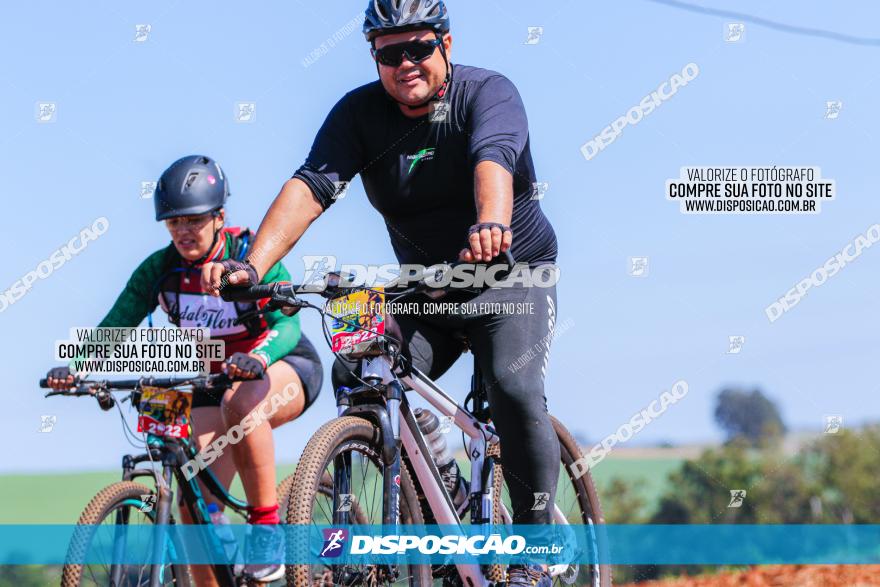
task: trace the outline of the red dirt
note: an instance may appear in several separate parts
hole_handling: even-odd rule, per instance
[[[759,566],[741,572],[678,578],[661,581],[652,581],[633,584],[624,587],[871,587],[880,586],[880,566],[874,565],[787,565],[783,566]]]

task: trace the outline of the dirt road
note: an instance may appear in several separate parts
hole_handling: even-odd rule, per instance
[[[880,586],[880,566],[874,565],[809,565],[795,566],[760,566],[742,572],[658,581],[644,582],[623,587],[871,587]]]

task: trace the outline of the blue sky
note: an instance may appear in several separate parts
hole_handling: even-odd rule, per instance
[[[550,184],[542,204],[560,239],[559,319],[573,325],[555,341],[548,380],[549,409],[586,438],[596,440],[611,432],[679,379],[688,381],[690,393],[631,442],[718,440],[712,414],[714,396],[724,385],[758,386],[779,403],[791,428],[820,428],[825,415],[841,414],[847,426],[880,417],[876,290],[880,248],[871,248],[772,325],[763,309],[880,219],[876,175],[880,128],[876,111],[880,50],[875,37],[880,8],[862,2],[736,2],[736,12],[802,29],[819,29],[853,37],[839,39],[686,8],[672,1],[634,0],[601,3],[449,0],[454,40],[452,61],[499,70],[516,83],[528,110],[533,155],[539,179]],[[92,401],[43,397],[35,382],[53,365],[53,342],[75,327],[100,321],[138,262],[169,241],[164,227],[152,221],[152,201],[139,199],[140,181],[154,179],[177,157],[205,153],[220,161],[231,180],[230,221],[255,228],[284,180],[300,165],[325,114],[344,92],[376,78],[365,42],[357,29],[307,67],[303,59],[361,12],[365,2],[94,2],[84,6],[54,1],[7,6],[0,24],[0,169],[7,235],[0,282],[3,291],[97,217],[111,221],[107,233],[0,314],[7,409],[1,423],[8,442],[0,470],[109,469],[127,449],[116,416],[99,411]],[[664,198],[664,183],[686,165],[816,166],[837,182],[838,196],[814,216],[686,216]],[[295,278],[302,273],[301,255],[331,254],[346,262],[382,263],[394,260],[381,219],[370,207],[357,179],[346,197],[318,221],[285,261]],[[579,147],[689,62],[699,64],[699,76],[589,162]],[[316,407],[277,433],[278,459],[295,461],[311,432],[336,413],[327,384]],[[471,360],[465,357],[440,383],[463,400]],[[232,118],[236,102],[256,102],[256,122],[242,125]],[[55,123],[36,123],[34,109],[38,101],[57,104]],[[725,43],[724,25],[738,20],[746,23],[744,42]],[[628,258],[648,256],[648,276],[628,276]],[[36,433],[43,414],[59,417],[52,434]],[[729,335],[745,335],[742,353],[727,355]],[[839,119],[824,119],[826,100],[842,101]],[[545,27],[539,44],[525,45],[529,26]],[[303,316],[306,333],[319,340],[317,316]],[[134,43],[135,24],[152,25],[146,42]],[[694,0],[693,5],[728,11],[727,3]]]

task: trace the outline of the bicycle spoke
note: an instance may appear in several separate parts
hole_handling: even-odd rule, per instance
[[[378,484],[376,481],[376,477],[373,480],[373,489],[371,501],[370,523],[376,523],[375,512],[372,508],[375,507],[376,501],[376,495]],[[364,473],[363,485],[366,486],[366,471],[367,467],[365,466],[363,467]]]
[[[144,524],[152,524],[152,520],[132,505],[121,505],[104,516],[93,537],[88,549],[93,553],[98,552],[107,552],[114,553],[113,544],[107,544],[107,539],[104,534],[112,535],[113,530],[107,530],[123,523],[120,519],[127,516],[128,520],[124,525],[129,526],[138,526]],[[145,559],[138,563],[116,565],[119,569],[119,587],[136,587],[148,585],[151,572],[154,566]],[[82,584],[102,587],[110,584],[114,568],[113,559],[108,562],[84,565]],[[157,572],[162,572],[163,584],[172,584],[176,582],[167,564],[163,569],[156,568]],[[146,556],[152,551],[148,548],[144,554]]]
[[[343,445],[334,453],[334,457],[329,459],[321,478],[335,479],[340,477],[348,479],[351,497],[349,517],[351,523],[380,524],[382,520],[384,468],[377,455],[367,454],[357,447],[347,447]],[[310,570],[310,584],[319,587],[335,585],[370,586],[410,584],[415,576],[408,566],[398,567],[399,576],[393,582],[387,575],[387,568],[375,565],[328,565],[313,565]],[[332,487],[328,487],[315,494],[311,520],[312,526],[332,525],[333,516],[332,507],[333,502]],[[335,503],[341,503],[338,498]],[[342,466],[348,467],[343,471]]]

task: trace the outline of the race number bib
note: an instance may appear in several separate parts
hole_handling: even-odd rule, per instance
[[[152,387],[143,387],[139,409],[138,426],[137,431],[159,436],[178,438],[186,438],[190,436],[191,406],[192,394],[183,392]]]
[[[369,291],[361,290],[333,300],[329,309],[334,318],[330,327],[331,333],[331,349],[335,352],[353,358],[380,353],[379,342],[385,332],[384,288],[375,288]]]

